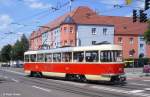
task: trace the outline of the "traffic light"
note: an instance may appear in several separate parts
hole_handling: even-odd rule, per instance
[[[140,12],[140,22],[146,22],[147,20],[147,14],[143,12],[145,11],[143,10],[139,10]]]
[[[126,0],[126,5],[128,5],[132,3],[132,0]]]
[[[137,20],[137,10],[133,10],[133,22],[136,22]]]
[[[150,7],[150,0],[145,0],[145,10],[149,9]]]

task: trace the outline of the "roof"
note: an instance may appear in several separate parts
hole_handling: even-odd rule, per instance
[[[29,51],[25,52],[25,56],[26,54],[30,54],[45,53],[50,53],[65,52],[70,52],[75,51],[73,52],[80,51],[90,51],[105,50],[122,50],[122,46],[118,45],[106,44],[102,44],[104,45],[98,45],[86,46],[76,47],[72,47],[58,48],[51,49],[47,50],[43,50]]]
[[[82,24],[91,25],[89,24],[100,25],[114,25],[115,27],[115,32],[116,36],[118,33],[118,35],[123,34],[125,35],[126,34],[143,35],[144,33],[147,29],[148,24],[144,23],[134,22],[136,23],[131,22],[133,21],[131,17],[127,17],[111,16],[105,16],[99,15],[91,9],[88,7],[84,6],[80,6],[69,13],[64,14],[64,15],[57,18],[53,21],[48,23],[49,24],[43,25],[50,28],[51,30],[55,28],[60,26],[63,23],[69,23]],[[43,32],[48,29],[46,28],[40,28],[42,31]]]

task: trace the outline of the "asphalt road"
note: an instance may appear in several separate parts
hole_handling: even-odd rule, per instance
[[[10,69],[2,68],[4,69],[0,69],[0,97],[150,97],[150,77],[128,77],[126,85],[108,85],[100,83],[85,83],[66,81],[58,79],[46,78],[35,78],[26,76],[20,69]]]

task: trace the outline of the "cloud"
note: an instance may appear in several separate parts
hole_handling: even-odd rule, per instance
[[[1,16],[0,14],[0,31],[5,31],[9,29],[10,27],[11,22],[13,21],[11,17],[10,16],[6,14],[2,14]]]
[[[51,4],[47,4],[39,1],[37,0],[24,0],[26,5],[31,8],[36,9],[44,9],[52,7],[51,6]]]
[[[133,13],[132,12],[127,14],[126,13],[125,17],[132,17]]]
[[[106,4],[113,4],[111,5],[120,4],[125,4],[125,0],[102,0],[99,2]]]
[[[133,0],[132,6],[137,9],[143,9],[144,7],[144,1],[138,0]]]

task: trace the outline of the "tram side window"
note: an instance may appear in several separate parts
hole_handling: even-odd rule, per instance
[[[27,62],[29,62],[29,55],[25,55],[24,61]]]
[[[44,62],[44,54],[37,54],[37,62]]]
[[[71,62],[72,60],[72,53],[70,52],[65,52],[63,53],[62,54],[62,62]]]
[[[52,54],[46,54],[45,57],[45,61],[48,62],[52,62]]]
[[[85,58],[87,63],[88,62],[98,62],[99,61],[98,52],[99,51],[86,51]]]
[[[114,51],[101,51],[100,54],[100,58],[101,62],[121,62],[122,60],[122,55],[121,51],[117,50],[119,51],[116,50],[112,50]]]
[[[53,62],[61,62],[61,53],[54,53],[53,56]]]
[[[73,54],[73,58],[74,62],[83,62],[84,60],[84,52],[74,52]]]
[[[116,52],[116,56],[115,57],[117,62],[122,62],[123,58],[122,60],[122,52],[120,51],[114,51]]]
[[[32,54],[31,56],[30,54],[30,61],[32,62],[36,62],[36,54]]]

